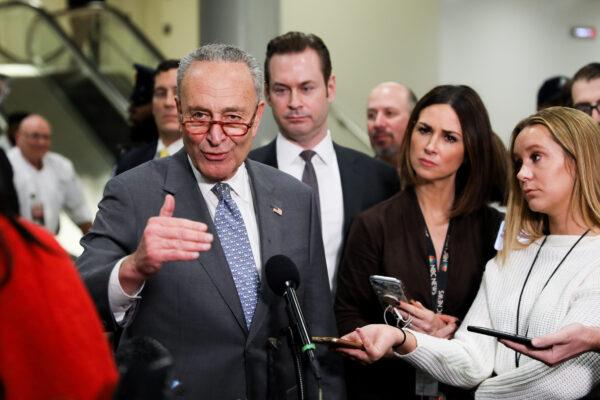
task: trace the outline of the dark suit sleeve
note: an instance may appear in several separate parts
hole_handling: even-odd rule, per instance
[[[339,331],[342,336],[357,328],[372,323],[364,317],[373,314],[373,310],[369,308],[372,303],[373,292],[369,284],[369,276],[375,274],[381,270],[382,256],[382,251],[381,247],[382,239],[377,229],[377,224],[372,220],[368,220],[363,213],[357,217],[351,227],[338,273],[338,285],[335,302],[335,312]]]
[[[314,336],[338,336],[334,318],[332,297],[330,291],[321,232],[321,226],[316,204],[314,193],[311,197],[311,217],[309,272],[301,284],[304,288],[304,300],[302,305],[308,325],[309,333]],[[330,351],[324,346],[317,346],[317,355],[321,368],[323,395],[323,399],[345,399],[345,384],[343,378],[343,367],[341,358],[337,353]],[[310,372],[306,371],[307,376],[312,380]]]
[[[82,238],[81,243],[84,249],[83,254],[76,261],[81,275],[96,304],[106,330],[110,331],[115,330],[117,326],[110,308],[108,300],[108,284],[110,275],[115,264],[122,258],[133,252],[137,246],[139,233],[136,229],[137,224],[135,220],[136,214],[133,210],[133,203],[126,185],[117,178],[108,182],[105,189],[104,196],[99,205],[99,209],[90,232]]]

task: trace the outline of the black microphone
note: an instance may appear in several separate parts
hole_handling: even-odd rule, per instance
[[[283,255],[275,255],[268,260],[265,265],[265,273],[268,285],[274,293],[284,297],[286,301],[290,323],[300,341],[301,351],[307,358],[317,380],[321,380],[319,364],[314,352],[315,346],[310,337],[296,293],[300,283],[300,277],[297,267],[291,259]]]
[[[173,362],[170,352],[162,344],[152,337],[142,336],[133,338],[122,343],[115,357],[121,377],[115,396],[115,400],[163,400],[172,399],[174,394],[181,394],[183,390],[181,383],[171,377]]]

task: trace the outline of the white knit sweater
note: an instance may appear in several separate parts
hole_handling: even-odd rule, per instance
[[[507,348],[492,337],[466,331],[468,325],[482,326],[515,333],[517,302],[526,276],[542,241],[538,240],[524,249],[512,252],[509,256],[505,265],[499,266],[496,259],[489,261],[477,296],[453,340],[444,340],[415,332],[418,344],[417,350],[400,357],[433,375],[437,380],[456,386],[469,388],[479,385],[476,392],[476,399],[574,399],[584,397],[600,380],[600,353],[587,353],[553,368],[521,355],[519,369],[515,365],[515,352]],[[600,236],[586,236],[573,250],[540,295],[542,288],[559,262],[575,242],[579,236],[550,235],[542,249],[524,291],[521,305],[519,334],[533,337],[555,332],[565,325],[576,322],[591,326],[600,326]]]

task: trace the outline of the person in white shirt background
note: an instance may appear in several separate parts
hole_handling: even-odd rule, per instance
[[[60,212],[64,209],[83,234],[87,233],[91,226],[92,215],[86,203],[81,184],[71,161],[59,154],[50,151],[52,130],[48,121],[40,115],[31,114],[22,121],[16,134],[16,146],[9,151],[7,155],[14,171],[14,182],[18,195],[21,216],[42,225],[54,234],[58,233]]]

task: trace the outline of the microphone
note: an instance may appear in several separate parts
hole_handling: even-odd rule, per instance
[[[283,255],[275,255],[268,260],[265,265],[265,273],[268,285],[275,294],[285,297],[286,303],[286,307],[292,328],[300,342],[301,348],[301,352],[306,355],[313,373],[319,382],[321,378],[319,365],[314,351],[316,347],[312,342],[309,334],[297,296],[296,291],[300,283],[300,276],[297,267],[291,259]]]
[[[173,361],[170,353],[162,344],[152,337],[140,336],[127,341],[120,346],[115,358],[120,371],[121,377],[115,397],[116,400],[162,400],[171,399],[172,395],[184,393],[181,383],[171,376]]]

